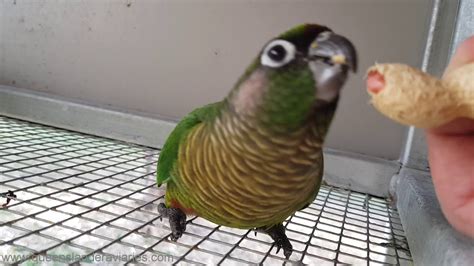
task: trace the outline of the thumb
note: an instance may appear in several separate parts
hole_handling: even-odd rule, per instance
[[[474,238],[474,168],[472,163],[474,159],[474,121],[466,118],[460,118],[452,121],[447,124],[435,129],[430,129],[426,131],[429,156],[428,156],[431,169],[433,183],[443,212],[448,221],[458,230]],[[474,62],[474,36],[461,43],[445,72],[446,73],[471,62]]]
[[[445,74],[463,65],[467,64],[471,62],[474,62],[474,36],[471,36],[460,44],[460,45],[453,56],[448,66],[445,71]]]
[[[445,75],[450,72],[466,64],[474,62],[474,36],[471,36],[460,44],[445,71]],[[445,125],[432,129],[428,129],[427,132],[429,134],[436,134],[453,135],[466,134],[474,131],[474,124],[472,120],[465,118],[459,118],[452,121]]]

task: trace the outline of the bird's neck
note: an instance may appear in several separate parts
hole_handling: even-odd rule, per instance
[[[288,70],[281,72],[273,72],[260,69],[255,70],[239,83],[226,100],[230,110],[240,117],[244,119],[255,121],[270,130],[279,133],[291,132],[305,125],[313,112],[315,101],[315,84],[310,69],[301,69]]]

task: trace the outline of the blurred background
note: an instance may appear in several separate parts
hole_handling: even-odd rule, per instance
[[[380,115],[369,105],[364,83],[365,69],[375,62],[401,62],[420,67],[427,33],[432,1],[425,0],[183,0],[8,0],[0,0],[0,84],[43,92],[86,104],[175,121],[194,108],[223,98],[264,44],[271,38],[295,25],[307,22],[324,24],[352,40],[358,49],[360,61],[359,73],[351,77],[343,92],[340,108],[330,132],[327,147],[393,160],[398,160],[407,129],[395,124]]]

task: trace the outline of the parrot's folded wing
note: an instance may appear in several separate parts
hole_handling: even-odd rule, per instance
[[[184,117],[176,126],[169,136],[161,150],[158,161],[157,176],[157,185],[160,186],[164,183],[168,182],[171,177],[171,173],[177,159],[180,145],[184,141],[187,134],[199,124],[205,121],[210,120],[217,116],[224,102],[216,102],[196,109]]]

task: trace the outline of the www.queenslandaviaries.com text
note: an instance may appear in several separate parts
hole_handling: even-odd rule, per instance
[[[30,261],[39,262],[62,262],[66,263],[71,262],[80,261],[88,263],[101,262],[119,263],[122,262],[136,262],[140,263],[153,262],[165,262],[172,263],[174,259],[171,255],[163,254],[143,254],[138,256],[134,255],[122,254],[113,255],[107,254],[101,254],[98,253],[89,255],[70,254],[64,255],[48,254],[32,256],[31,255],[11,254],[0,254],[0,262],[9,263],[13,263],[18,261],[22,261],[26,259]]]

